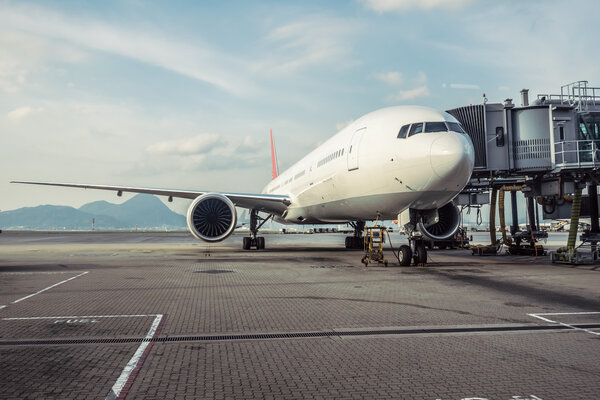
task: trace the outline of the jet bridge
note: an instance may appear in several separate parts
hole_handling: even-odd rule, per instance
[[[510,98],[501,103],[486,103],[456,108],[446,111],[460,121],[472,140],[475,151],[475,164],[471,181],[457,200],[459,205],[477,205],[489,202],[489,193],[495,189],[520,187],[528,202],[530,229],[535,231],[540,222],[535,223],[534,200],[542,206],[544,218],[570,218],[572,201],[576,192],[587,184],[590,198],[597,198],[597,185],[600,179],[600,88],[589,86],[587,81],[577,81],[561,87],[560,94],[540,94],[530,104],[528,89],[521,90],[521,106],[516,106]],[[591,234],[600,241],[600,229],[598,225],[598,206],[592,201],[588,207],[591,219]],[[513,207],[513,226],[511,230],[513,237],[518,229],[515,191],[511,191]]]

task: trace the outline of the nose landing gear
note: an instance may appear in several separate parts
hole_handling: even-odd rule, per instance
[[[399,251],[398,257],[401,266],[410,266],[412,261],[417,266],[424,266],[427,262],[427,249],[422,239],[409,238],[409,245],[404,245],[400,246]]]
[[[425,245],[422,239],[415,240],[413,239],[413,243],[414,249],[413,256],[414,264],[417,266],[424,266],[427,262],[427,250]]]

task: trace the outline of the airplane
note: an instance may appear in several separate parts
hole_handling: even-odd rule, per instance
[[[349,223],[354,229],[353,236],[346,237],[345,248],[363,248],[362,232],[366,221],[398,219],[409,235],[409,245],[400,246],[399,255],[401,265],[422,264],[427,261],[427,252],[422,239],[441,240],[452,236],[458,228],[460,221],[458,209],[452,201],[470,180],[474,163],[474,149],[471,140],[457,120],[448,113],[422,106],[395,106],[377,110],[363,116],[351,123],[285,171],[280,174],[271,130],[272,179],[259,194],[160,189],[137,187],[51,182],[11,181],[15,183],[117,191],[119,197],[123,192],[142,193],[167,196],[170,202],[174,198],[194,199],[186,212],[189,231],[198,239],[208,242],[217,242],[231,236],[237,224],[236,206],[250,210],[250,236],[243,238],[243,250],[266,248],[264,238],[257,235],[259,230],[268,219],[287,224],[332,224]]]

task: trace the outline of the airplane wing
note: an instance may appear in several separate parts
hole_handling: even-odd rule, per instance
[[[203,194],[208,193],[219,193],[227,197],[237,206],[244,208],[257,210],[280,215],[284,212],[291,203],[291,199],[287,196],[283,195],[255,194],[226,193],[220,192],[197,191],[183,190],[161,189],[137,187],[87,184],[46,182],[21,181],[11,181],[11,183],[54,186],[116,191],[119,196],[124,192],[141,193],[188,199],[194,199]]]

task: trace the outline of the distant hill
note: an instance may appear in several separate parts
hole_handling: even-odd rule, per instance
[[[5,229],[41,230],[90,230],[92,226],[92,219],[96,220],[94,225],[96,230],[121,229],[135,229],[137,224],[138,229],[183,229],[187,226],[185,217],[172,211],[155,196],[139,194],[121,204],[115,204],[104,201],[99,201],[87,204],[77,209],[72,207],[48,205],[33,207],[27,207],[10,211],[0,212],[0,228]]]
[[[79,208],[79,211],[91,214],[108,216],[112,217],[128,226],[135,227],[137,225],[141,227],[175,227],[182,228],[187,226],[185,217],[172,211],[155,196],[149,195],[139,194],[121,204],[115,204],[104,201],[99,201],[86,204]]]

